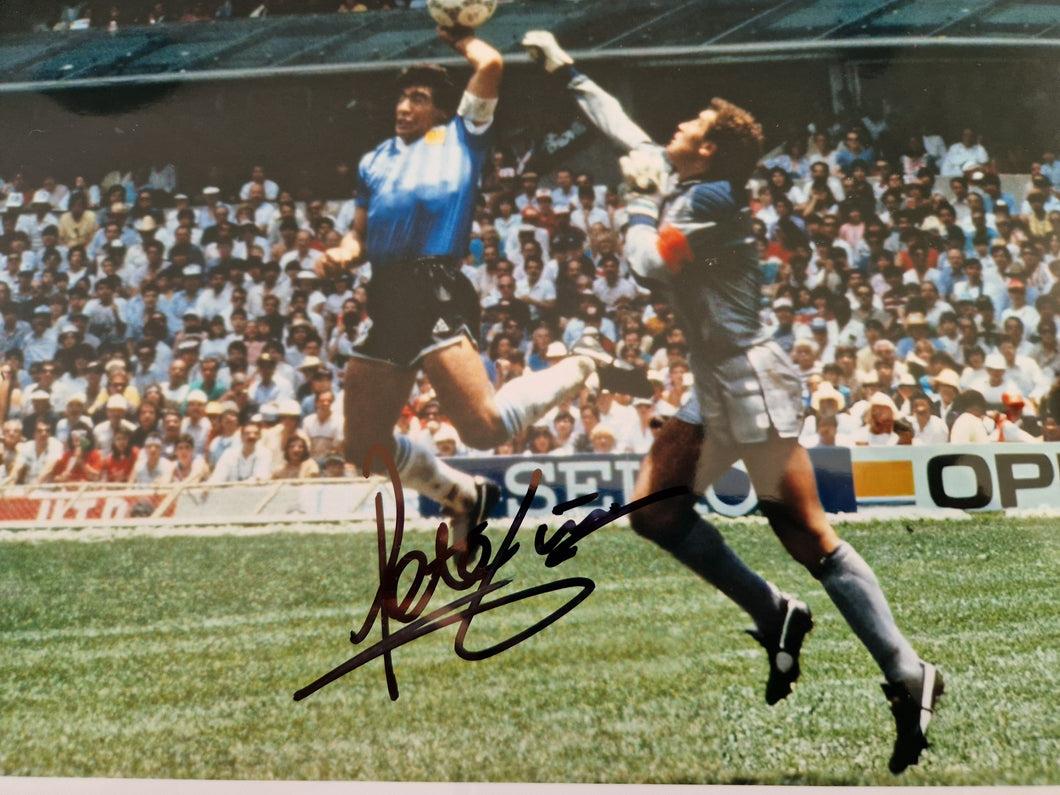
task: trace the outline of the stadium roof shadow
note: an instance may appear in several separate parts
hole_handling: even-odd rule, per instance
[[[503,4],[481,34],[518,64],[522,57],[519,40],[528,28],[549,28],[582,60],[655,57],[687,64],[833,53],[836,49],[893,46],[979,47],[1049,47],[1060,44],[1060,8],[1055,3],[1018,0],[801,0],[539,0]],[[112,32],[98,30],[8,34],[0,37],[0,91],[40,90],[69,86],[111,85],[115,83],[220,79],[279,74],[378,71],[427,58],[444,61],[453,54],[435,38],[433,20],[422,9],[172,23],[154,27],[131,27]],[[0,10],[0,28],[14,28],[10,9],[6,20]]]

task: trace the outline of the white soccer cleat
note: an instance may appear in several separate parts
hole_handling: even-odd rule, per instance
[[[547,72],[552,73],[561,68],[573,64],[573,60],[558,44],[554,36],[550,31],[527,31],[521,43],[533,60],[542,64]]]

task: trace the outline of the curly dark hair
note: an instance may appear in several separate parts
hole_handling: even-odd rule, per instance
[[[423,86],[431,89],[434,105],[445,114],[446,118],[451,118],[456,112],[460,92],[452,81],[446,68],[436,64],[424,63],[407,67],[399,75],[396,82],[399,92],[413,86]]]
[[[711,165],[713,178],[728,180],[734,189],[742,188],[753,172],[761,155],[764,138],[761,126],[751,113],[722,98],[713,98],[709,106],[717,115],[704,138],[718,145],[719,155]]]

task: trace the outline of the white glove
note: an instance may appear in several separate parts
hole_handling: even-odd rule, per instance
[[[547,31],[529,31],[525,35],[521,43],[528,53],[531,59],[543,65],[547,73],[552,73],[561,68],[573,64],[573,60],[558,44],[553,34]]]
[[[670,171],[670,167],[662,148],[652,146],[634,149],[627,155],[620,158],[619,163],[625,185],[631,191],[642,194],[660,194],[664,192]]]

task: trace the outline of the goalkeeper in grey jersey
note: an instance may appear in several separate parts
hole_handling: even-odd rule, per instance
[[[765,698],[771,705],[787,696],[798,675],[801,644],[814,625],[808,606],[763,579],[732,552],[716,529],[695,511],[695,499],[741,458],[773,530],[789,554],[817,578],[885,675],[883,688],[895,718],[897,733],[889,768],[897,774],[918,761],[927,743],[925,732],[943,688],[941,673],[931,663],[923,662],[899,630],[873,570],[831,527],[819,501],[812,464],[797,440],[803,415],[799,381],[789,357],[763,334],[758,313],[760,278],[751,236],[751,217],[744,203],[745,186],[761,154],[762,132],[749,112],[718,98],[695,118],[679,124],[670,143],[659,147],[628,117],[614,98],[572,67],[572,60],[546,31],[532,31],[522,42],[557,82],[564,81],[587,117],[625,153],[620,161],[628,190],[626,256],[635,275],[663,283],[688,340],[697,399],[664,426],[640,468],[635,499],[675,486],[689,486],[689,497],[660,501],[631,514],[634,530],[658,544],[733,600],[755,621],[754,637],[766,648],[771,663]]]

